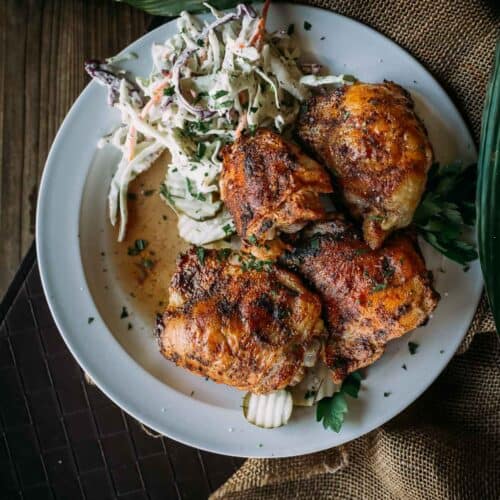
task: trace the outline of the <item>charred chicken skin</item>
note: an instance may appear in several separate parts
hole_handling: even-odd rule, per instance
[[[223,168],[221,178],[221,197],[233,218],[238,235],[244,240],[254,243],[263,243],[276,237],[278,232],[296,232],[308,222],[324,219],[325,211],[320,200],[320,193],[332,193],[332,188],[329,175],[323,167],[302,152],[300,148],[269,129],[258,129],[254,135],[244,135],[223,150]]]
[[[304,287],[300,279],[290,272],[251,257],[242,257],[225,250],[207,250],[193,247],[179,257],[177,270],[171,281],[168,307],[156,324],[161,352],[166,358],[199,375],[206,376],[217,382],[255,393],[267,393],[299,382],[304,374],[304,367],[318,349],[324,331],[319,298]]]
[[[325,362],[331,368],[334,381],[341,382],[348,374],[373,363],[383,354],[388,341],[401,336],[425,323],[436,306],[439,298],[432,286],[431,274],[426,270],[415,236],[405,233],[393,234],[380,249],[370,250],[359,231],[340,217],[332,221],[316,224],[306,230],[294,250],[283,255],[282,260],[289,268],[298,272],[320,296],[323,302],[325,323],[330,336],[324,351]]]
[[[372,249],[380,248],[385,238],[394,230],[408,226],[424,191],[428,172],[433,160],[433,152],[425,127],[415,113],[413,100],[407,91],[393,83],[388,82],[380,84],[358,83],[341,87],[328,94],[314,96],[309,100],[299,118],[297,132],[299,138],[334,174],[345,203],[352,215],[361,221],[365,240]]]

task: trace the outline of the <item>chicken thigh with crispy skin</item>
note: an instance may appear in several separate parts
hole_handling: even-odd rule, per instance
[[[385,239],[393,230],[409,226],[424,190],[428,172],[433,160],[433,152],[425,127],[415,113],[413,100],[408,92],[400,86],[390,82],[379,84],[358,83],[341,87],[328,94],[314,96],[307,103],[299,118],[297,129],[298,137],[313,153],[331,169],[338,181],[341,193],[351,214],[362,221],[364,238],[371,248],[379,248]]]
[[[177,270],[171,281],[169,305],[163,315],[158,317],[157,328],[161,353],[178,365],[220,383],[256,393],[267,393],[299,382],[304,374],[304,365],[310,365],[319,348],[319,339],[324,333],[320,300],[316,295],[306,289],[299,278],[290,272],[251,257],[232,254],[227,250],[210,250],[193,247],[179,257]]]
[[[279,231],[294,232],[300,229],[309,221],[321,220],[325,215],[325,211],[320,201],[320,193],[332,193],[330,177],[323,167],[302,152],[298,146],[286,140],[280,135],[268,129],[263,128],[256,131],[254,135],[244,135],[223,150],[223,168],[221,178],[221,197],[233,217],[238,235],[245,240],[255,243],[263,243],[276,237]]]
[[[324,352],[326,364],[331,368],[335,382],[340,382],[349,374],[376,361],[383,353],[388,341],[401,336],[426,322],[440,298],[433,288],[431,276],[426,268],[415,237],[405,232],[392,235],[381,249],[371,250],[365,243],[360,232],[340,217],[331,221],[316,224],[306,230],[294,250],[283,255],[282,262],[305,278],[323,301],[325,322],[330,335]]]

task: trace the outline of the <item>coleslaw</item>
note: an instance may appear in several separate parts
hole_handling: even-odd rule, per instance
[[[113,145],[121,151],[121,159],[111,182],[108,199],[110,221],[114,227],[119,221],[118,241],[125,237],[128,216],[127,193],[130,182],[149,168],[166,149],[170,154],[165,180],[160,189],[160,195],[178,215],[178,231],[183,240],[201,246],[234,234],[234,223],[219,197],[219,178],[222,166],[220,153],[225,144],[232,142],[242,133],[252,133],[257,127],[272,127],[284,134],[296,118],[301,102],[310,97],[308,87],[332,83],[341,84],[351,81],[345,76],[319,76],[317,64],[299,65],[300,50],[290,29],[269,33],[265,29],[265,19],[270,2],[266,2],[260,17],[251,7],[241,4],[232,12],[223,13],[206,4],[214,19],[210,22],[203,22],[184,11],[177,21],[178,33],[161,44],[152,46],[153,67],[150,76],[132,82],[111,64],[92,61],[86,63],[87,72],[95,79],[108,87],[108,102],[121,111],[122,125],[100,143]]]

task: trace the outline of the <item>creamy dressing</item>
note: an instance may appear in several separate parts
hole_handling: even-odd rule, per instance
[[[112,259],[117,276],[124,290],[129,293],[134,303],[134,309],[146,318],[154,318],[156,313],[162,311],[168,302],[168,287],[176,266],[176,255],[188,245],[178,236],[176,215],[162,200],[159,195],[159,187],[164,178],[166,165],[170,162],[168,154],[163,154],[146,172],[131,183],[129,191],[132,195],[128,202],[129,211],[128,230],[122,243],[116,240],[117,227],[111,236],[110,247],[112,251]],[[135,240],[143,240],[147,242],[146,248],[136,255],[129,255],[129,248],[135,248]]]

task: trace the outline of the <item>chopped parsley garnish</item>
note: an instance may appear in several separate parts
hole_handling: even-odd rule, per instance
[[[221,262],[225,260],[227,260],[228,257],[231,253],[231,249],[229,248],[222,248],[217,251],[217,259]]]
[[[206,151],[206,147],[205,143],[199,142],[201,143],[198,143],[196,155],[199,159],[203,158],[204,155]]]
[[[258,107],[251,107],[250,110],[251,113],[254,113],[258,111]]]
[[[392,393],[389,391],[383,393],[384,397],[389,397]]]
[[[316,414],[316,421],[322,421],[324,429],[331,429],[336,432],[339,432],[344,422],[345,414],[348,410],[347,400],[345,394],[357,399],[361,383],[361,376],[359,372],[354,372],[347,377],[342,384],[340,390],[331,397],[320,400],[317,405]]]
[[[303,25],[305,30],[308,31],[312,28],[311,22],[310,24],[308,21],[304,21],[304,24]]]
[[[173,198],[166,185],[167,184],[162,183],[160,186],[160,195],[164,197],[172,206],[175,206],[175,203]]]
[[[88,324],[90,324],[94,321],[94,317],[88,317]]]
[[[127,252],[129,256],[135,256],[140,254],[148,245],[148,241],[143,239],[139,239],[135,240],[134,245],[133,247],[129,247]]]
[[[199,47],[203,47],[204,45],[204,40],[201,38],[200,38],[196,40],[196,42]]]
[[[226,108],[230,107],[234,105],[234,101],[232,100],[226,100],[228,101],[223,101],[217,104],[216,107],[217,108]]]
[[[247,258],[241,261],[241,268],[246,271],[253,270],[260,272],[264,270],[269,270],[272,268],[273,262],[272,260],[262,260],[256,259],[253,255],[249,255]]]
[[[326,39],[326,38],[327,37],[323,36],[319,39],[322,41]]]
[[[122,319],[127,318],[129,315],[127,308],[124,306],[122,306],[122,309],[120,317]]]
[[[196,254],[201,265],[204,265],[205,259],[205,249],[202,247],[197,247],[196,250]]]
[[[227,224],[223,226],[222,229],[227,237],[233,234],[234,232],[234,228],[230,225],[232,224]]]
[[[130,330],[133,328],[133,325],[129,322],[127,327],[129,331]]]
[[[255,125],[250,125],[248,129],[249,129],[249,133],[253,136],[255,133],[257,129],[257,126]]]
[[[229,92],[224,90],[218,90],[213,96],[214,99],[219,99],[219,98],[229,94]]]
[[[387,286],[387,283],[376,283],[372,288],[372,292],[376,292],[384,290]]]
[[[319,249],[320,243],[319,239],[318,238],[314,238],[310,240],[310,245],[309,245],[311,249],[315,249],[313,250]]]
[[[417,354],[416,353],[418,349],[419,345],[419,344],[414,342],[408,342],[408,348],[411,355]]]
[[[407,370],[407,368],[406,364],[403,364],[402,367],[402,369]]]
[[[293,23],[288,26],[287,31],[288,36],[289,36],[293,35],[295,28],[294,24]]]
[[[191,180],[188,178],[186,178],[186,182],[188,191],[189,193],[192,197],[201,201],[205,201],[206,199],[205,195],[201,193],[198,193],[193,186]]]
[[[442,354],[446,351],[443,350],[438,351],[441,353],[439,354]]]
[[[248,241],[253,245],[256,245],[257,243],[257,238],[253,234],[248,237]]]
[[[173,86],[172,86],[165,88],[163,91],[163,95],[166,96],[173,96],[175,93],[175,87]]]
[[[183,129],[183,133],[188,136],[192,136],[196,135],[196,132],[207,133],[210,129],[210,122],[196,121],[186,121]]]

